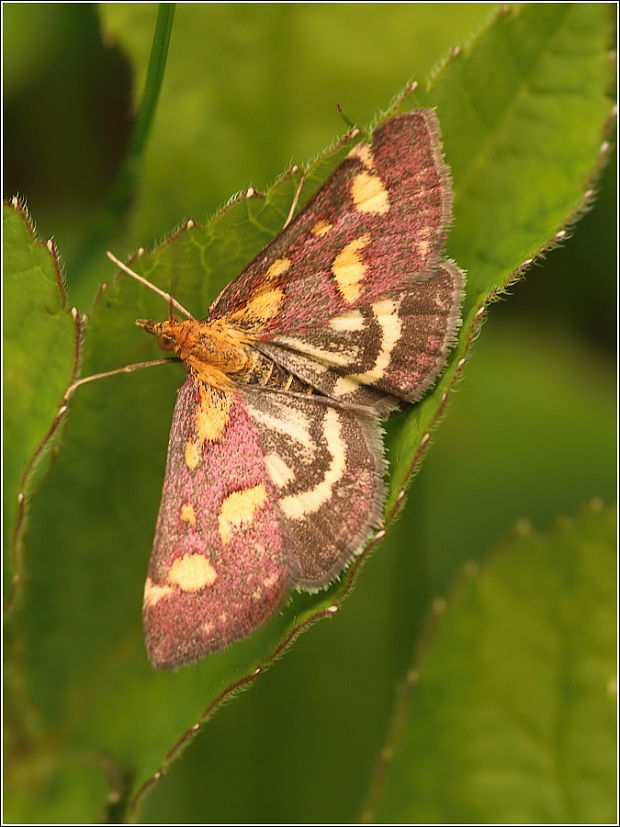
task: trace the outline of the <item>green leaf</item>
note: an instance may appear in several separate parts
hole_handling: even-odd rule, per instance
[[[462,590],[417,659],[395,719],[388,749],[394,756],[380,768],[366,820],[393,823],[607,823],[615,820],[615,556],[615,512],[596,505],[571,519],[563,518],[554,529],[544,533],[533,532],[527,527]]]
[[[86,386],[75,396],[65,449],[37,507],[30,551],[33,562],[27,607],[22,617],[24,680],[45,732],[53,728],[58,751],[88,748],[110,758],[129,783],[122,804],[138,801],[143,788],[193,734],[193,726],[231,686],[251,680],[255,668],[270,662],[301,624],[326,612],[349,588],[350,578],[319,595],[299,595],[257,635],[178,673],[155,674],[147,665],[141,640],[140,611],[142,585],[156,514],[165,457],[166,433],[182,371],[175,366]],[[134,263],[137,270],[174,293],[199,316],[219,288],[238,272],[281,227],[294,191],[294,177],[284,177],[261,198],[241,199],[207,225],[189,228]],[[565,89],[555,91],[566,107],[550,132],[549,145],[559,144],[568,124],[583,152],[569,163],[572,186],[563,188],[557,212],[539,209],[540,199],[527,193],[547,192],[548,180],[529,179],[529,154],[521,158],[525,170],[512,181],[519,206],[537,207],[529,217],[528,255],[538,249],[572,212],[597,157],[596,143],[609,107],[604,95],[608,72],[603,59],[606,19],[599,7],[582,6],[580,12],[586,25],[577,57],[568,49],[564,61],[598,77],[596,88],[584,87],[583,98],[596,101],[597,117],[582,124],[582,96],[566,102]],[[462,339],[444,381],[420,406],[393,426],[393,493],[395,499],[443,405],[443,392],[454,383],[459,363],[476,331],[478,303],[500,288],[523,259],[521,238],[511,246],[489,235],[488,256],[496,264],[470,280]],[[88,331],[85,373],[97,372],[156,355],[151,342],[132,326],[135,318],[163,315],[160,300],[123,278],[103,290]],[[470,49],[473,56],[507,24],[518,28],[526,18],[528,36],[538,28],[536,13],[529,9],[496,22]],[[439,112],[451,164],[452,144],[471,136],[450,113],[462,104],[457,100],[443,104]],[[476,207],[476,196],[468,189],[459,197],[459,163],[455,152],[454,174],[460,214]],[[553,44],[560,56],[568,33],[562,8],[554,19]],[[465,240],[449,251],[466,267],[477,261]],[[450,63],[433,88],[439,90],[459,69],[459,60]],[[344,151],[336,149],[321,163],[321,178]],[[544,65],[534,61],[529,73],[545,83]],[[82,816],[91,820],[98,811],[93,800]],[[503,208],[498,196],[489,201],[489,212]],[[310,183],[319,183],[319,167],[313,167]],[[478,173],[489,175],[489,154]],[[192,155],[200,154],[201,143],[193,142]],[[489,65],[486,72],[493,77],[497,67]],[[533,95],[528,85],[519,96]],[[521,139],[529,146],[527,129]]]
[[[21,574],[20,552],[25,528],[26,510],[42,470],[42,461],[58,437],[58,429],[63,419],[61,408],[65,391],[75,376],[79,359],[79,323],[69,310],[60,264],[53,244],[38,241],[28,215],[21,204],[16,200],[3,206],[4,260],[4,335],[5,357],[4,386],[7,403],[4,410],[5,446],[4,462],[5,548],[12,550],[5,562],[11,562],[14,578]]]

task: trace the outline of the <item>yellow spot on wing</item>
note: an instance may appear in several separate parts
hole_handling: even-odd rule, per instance
[[[207,440],[214,442],[220,438],[228,422],[231,400],[229,394],[220,391],[208,385],[200,385],[200,392],[201,401],[195,415],[196,433],[200,447]]]
[[[402,322],[398,313],[400,304],[390,299],[383,299],[372,304],[372,310],[381,328],[382,333],[381,348],[372,367],[363,373],[338,378],[334,390],[335,395],[339,396],[355,390],[351,383],[356,383],[372,384],[383,378],[390,364],[392,353],[402,334]]]
[[[281,259],[277,259],[271,264],[266,273],[266,278],[271,279],[275,278],[288,270],[291,265],[291,260],[287,258],[283,258]]]
[[[402,323],[398,313],[399,303],[389,299],[385,299],[373,303],[372,310],[382,330],[382,336],[381,349],[372,368],[364,373],[356,376],[355,378],[362,381],[375,381],[383,377],[389,365],[392,353],[402,334]]]
[[[372,169],[374,166],[374,160],[371,148],[368,143],[363,142],[358,144],[348,153],[348,157],[359,159],[368,169]]]
[[[328,408],[325,415],[323,431],[328,450],[331,455],[331,461],[322,481],[312,488],[297,494],[287,496],[279,500],[279,506],[286,516],[291,519],[301,519],[307,515],[316,512],[330,499],[334,485],[341,479],[346,469],[346,447],[341,435],[341,423],[337,411],[332,408]]]
[[[276,416],[248,404],[247,408],[253,420],[284,435],[284,436],[297,442],[300,450],[309,456],[309,462],[314,455],[315,445],[310,432],[311,422],[299,411],[281,407]]]
[[[329,324],[332,329],[338,332],[350,332],[363,330],[365,326],[364,318],[359,310],[349,310],[331,319]]]
[[[173,590],[170,585],[160,586],[153,583],[150,578],[147,578],[144,590],[144,597],[143,604],[145,608],[155,606],[159,601],[161,599],[171,594]]]
[[[363,264],[359,254],[370,241],[370,235],[366,234],[355,239],[345,246],[341,252],[336,256],[332,265],[332,272],[335,277],[339,290],[346,301],[352,303],[359,298],[361,291],[361,284],[368,266]]]
[[[174,560],[168,572],[167,580],[169,584],[178,586],[183,591],[196,591],[206,586],[212,585],[217,576],[216,571],[203,554],[199,553],[185,555]]]
[[[185,522],[189,523],[192,527],[196,527],[196,517],[195,510],[192,504],[184,504],[181,508],[180,519]]]
[[[389,211],[389,202],[388,193],[383,184],[378,176],[369,174],[366,172],[361,172],[353,178],[351,186],[352,196],[355,207],[358,211],[368,213],[377,213],[381,214]]]
[[[264,461],[269,476],[273,483],[279,488],[283,488],[290,482],[295,479],[295,474],[278,453],[272,453],[265,456]]]
[[[426,256],[429,251],[431,245],[429,240],[423,239],[419,241],[417,246],[418,252],[421,256]]]
[[[223,543],[229,542],[234,529],[248,524],[252,521],[255,512],[265,501],[267,497],[267,492],[264,485],[260,484],[251,488],[234,492],[224,499],[222,504],[218,520],[220,537]]]
[[[188,441],[185,445],[184,453],[185,463],[190,470],[195,470],[198,466],[200,462],[200,452],[198,444],[194,442]]]
[[[332,390],[332,394],[337,397],[339,397],[355,391],[359,389],[359,383],[355,381],[349,376],[343,376],[337,378],[337,379]]]
[[[332,224],[325,220],[321,219],[311,228],[311,233],[317,237],[321,237],[328,233],[332,228]]]
[[[248,315],[255,317],[261,322],[267,322],[278,312],[283,296],[283,291],[276,288],[259,293],[252,298],[246,306],[244,316]]]
[[[355,345],[350,349],[341,348],[338,352],[325,350],[314,346],[300,339],[287,336],[279,335],[274,339],[279,343],[283,343],[295,351],[312,356],[318,363],[312,367],[317,371],[317,365],[324,364],[345,367],[355,361],[359,355],[359,349]]]

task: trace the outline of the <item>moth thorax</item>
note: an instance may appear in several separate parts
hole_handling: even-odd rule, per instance
[[[242,333],[223,321],[217,320],[211,322],[203,322],[193,323],[197,326],[188,337],[187,346],[191,351],[191,355],[199,361],[216,368],[227,374],[237,373],[245,369],[249,359],[246,345],[247,339]]]

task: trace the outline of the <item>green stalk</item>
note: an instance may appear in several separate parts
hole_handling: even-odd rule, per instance
[[[163,81],[176,4],[172,3],[160,3],[154,33],[144,90],[137,114],[124,162],[104,204],[93,221],[91,230],[80,247],[71,264],[71,268],[77,271],[88,269],[89,264],[95,256],[99,256],[108,241],[120,228],[121,223],[134,195],[144,152],[155,113]]]
[[[172,3],[160,3],[155,28],[144,91],[125,160],[109,199],[108,208],[119,218],[130,201],[133,194],[138,176],[139,167],[155,113],[164,75],[176,4]]]

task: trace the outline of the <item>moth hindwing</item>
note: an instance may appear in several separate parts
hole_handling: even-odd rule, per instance
[[[371,143],[358,143],[304,208],[218,297],[205,321],[138,322],[184,362],[188,374],[174,411],[162,497],[144,597],[144,621],[147,652],[155,668],[188,664],[251,633],[277,611],[293,588],[317,590],[332,582],[360,551],[382,518],[384,464],[379,417],[420,398],[441,373],[458,327],[464,274],[442,254],[451,213],[451,185],[442,154],[438,123],[433,110],[419,109],[389,119],[375,130]]]

